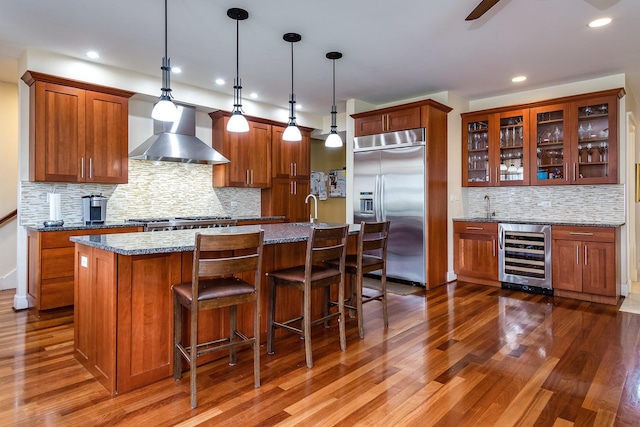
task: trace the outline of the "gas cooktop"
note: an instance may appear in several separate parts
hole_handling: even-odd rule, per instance
[[[231,216],[181,216],[177,217],[151,218],[137,218],[127,219],[126,222],[149,223],[161,222],[182,221],[199,221],[218,220],[231,219]]]

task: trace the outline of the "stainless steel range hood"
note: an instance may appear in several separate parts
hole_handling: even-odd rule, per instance
[[[195,107],[177,105],[178,111],[178,119],[172,123],[154,120],[154,134],[138,147],[133,150],[128,156],[133,159],[206,164],[218,164],[229,163],[229,160],[195,136]]]

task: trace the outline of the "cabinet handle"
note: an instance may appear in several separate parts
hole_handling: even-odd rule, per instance
[[[297,195],[297,181],[293,181],[294,189],[294,195]]]
[[[497,243],[495,237],[492,241],[492,255],[495,259],[496,255],[496,245]]]
[[[576,245],[576,265],[579,265],[579,245]]]
[[[588,247],[586,244],[584,247],[584,265],[587,266],[588,264]]]
[[[466,226],[466,229],[469,230],[484,230],[484,228],[482,227]]]
[[[250,182],[253,186],[254,182],[254,171],[252,170],[250,170],[250,174],[251,182]]]
[[[246,173],[245,182],[248,186],[250,184],[249,177],[249,169],[246,169]]]
[[[293,192],[293,182],[290,182],[290,193],[291,195],[295,194]]]
[[[385,127],[385,115],[383,115],[381,116],[382,124],[382,129],[383,131],[386,130]]]
[[[93,173],[92,162],[92,158],[89,158],[89,179],[93,179]]]
[[[565,181],[568,182],[568,163],[569,162],[565,163],[564,172]]]
[[[592,236],[595,235],[591,232],[576,232],[572,231],[568,234],[573,235],[588,236]]]
[[[82,156],[81,161],[81,178],[83,178],[84,180],[85,174],[85,170],[84,172],[85,166],[84,156],[83,158]]]
[[[293,176],[293,163],[290,163],[290,176]]]
[[[576,181],[577,173],[577,165],[578,164],[574,163],[573,174],[573,181]]]
[[[293,163],[294,169],[294,176],[297,176],[297,163],[295,162]]]

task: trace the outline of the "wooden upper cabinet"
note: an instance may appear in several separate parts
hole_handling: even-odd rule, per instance
[[[549,100],[530,104],[513,106],[462,114],[463,126],[462,153],[463,186],[528,185],[606,184],[618,182],[618,101],[625,93],[622,88]],[[509,174],[509,169],[513,163],[516,175]],[[499,125],[497,120],[489,117],[499,117]],[[495,165],[501,166],[496,172]]]
[[[122,183],[128,182],[128,99],[134,93],[117,89],[88,84],[35,72],[27,71],[22,78],[30,87],[30,177],[32,181]]]
[[[231,161],[227,164],[213,165],[213,187],[234,187],[267,188],[271,187],[271,129],[271,125],[249,120],[250,131],[242,133],[227,132],[225,128],[231,114],[223,111],[218,111],[210,114],[213,121],[213,148]]]
[[[404,107],[398,109],[397,107],[352,115],[355,120],[355,128],[354,132],[356,137],[361,136],[371,135],[401,130],[412,129],[421,127],[421,108],[418,106]]]
[[[273,125],[272,128],[272,172],[274,178],[310,178],[310,132],[306,130],[301,130],[302,137],[302,141],[283,141],[282,136],[286,127]]]

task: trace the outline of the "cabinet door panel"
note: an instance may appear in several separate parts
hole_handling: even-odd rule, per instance
[[[411,129],[420,127],[420,118],[421,120],[420,106],[408,109],[390,112],[386,116],[386,131],[393,131]]]
[[[582,292],[582,262],[580,258],[581,246],[579,241],[565,240],[554,240],[552,244],[553,261],[552,268],[553,288],[567,290],[577,292]]]
[[[83,90],[51,83],[36,82],[35,99],[31,99],[33,119],[35,126],[30,135],[34,142],[30,168],[34,181],[76,182],[83,179],[82,160],[85,156],[84,150],[85,130],[85,91]]]
[[[454,240],[456,258],[455,259],[455,272],[460,275],[498,281],[497,235],[465,233],[456,233]]]
[[[530,121],[531,125],[530,138],[531,142],[530,157],[531,183],[537,185],[562,185],[571,183],[573,159],[573,154],[570,142],[572,138],[572,128],[566,124],[570,116],[568,104],[556,104],[537,108],[530,109]]]
[[[354,122],[355,126],[354,133],[356,137],[361,136],[371,135],[383,133],[385,131],[383,127],[383,114],[377,114],[367,117],[363,117],[355,119]]]
[[[53,308],[68,306],[74,304],[74,277],[72,275],[51,279],[43,279],[41,285],[41,297],[38,305],[40,310],[45,310]]]
[[[86,96],[86,109],[85,178],[87,182],[116,183],[126,183],[128,179],[128,99],[102,93],[87,91]]]
[[[280,126],[272,126],[272,167],[273,177],[286,178],[303,178],[310,177],[310,137],[308,132],[302,132],[302,141],[285,141],[281,139],[285,128]]]
[[[583,242],[583,284],[582,288],[583,292],[591,293],[600,295],[611,296],[616,296],[615,275],[615,246],[611,243],[589,242]]]

